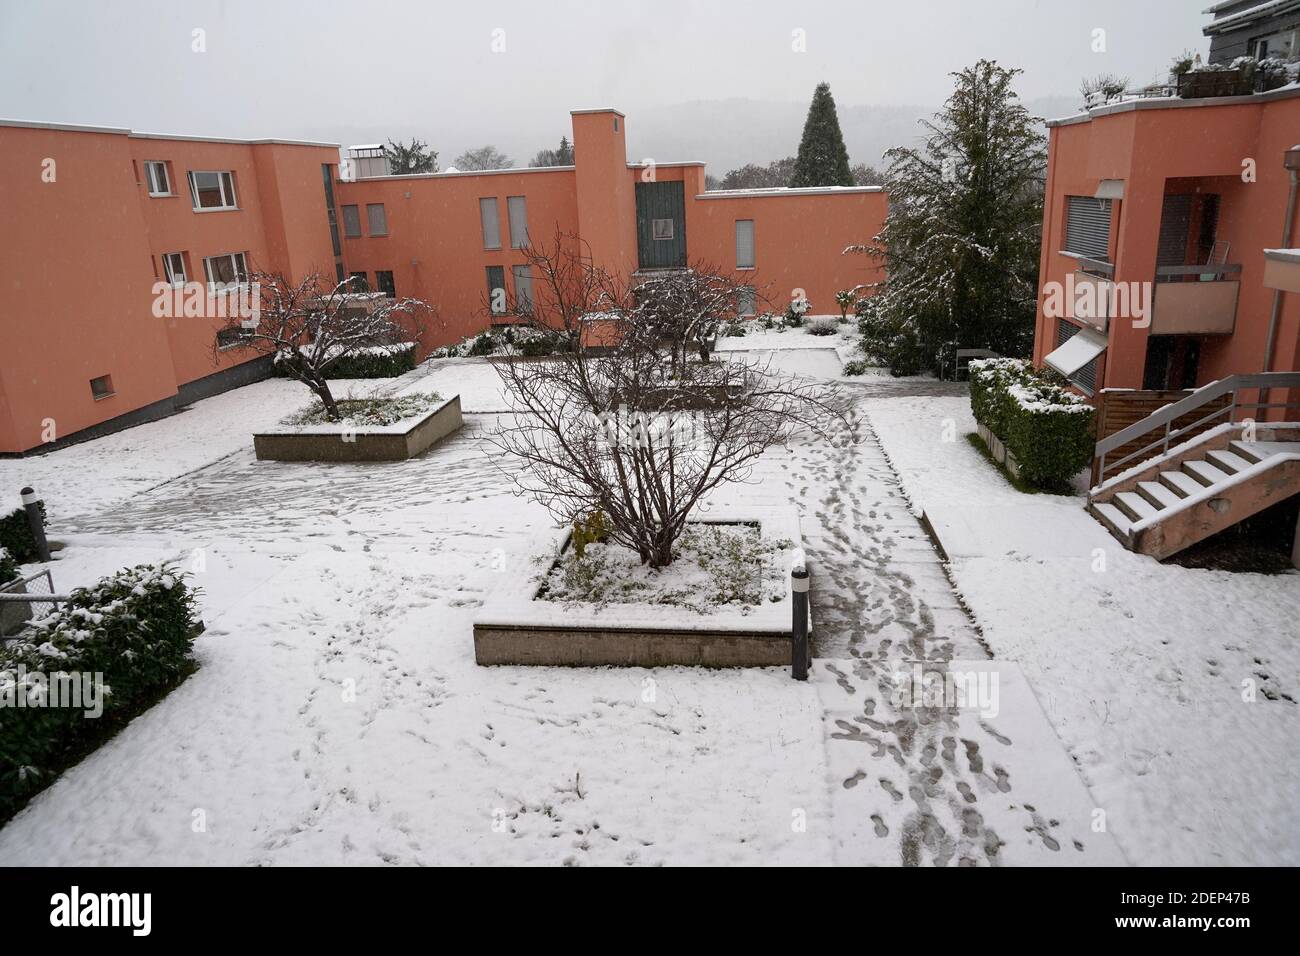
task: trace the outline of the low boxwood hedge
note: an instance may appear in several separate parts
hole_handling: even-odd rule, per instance
[[[973,416],[1004,443],[1018,465],[1020,476],[1026,483],[1043,488],[1058,488],[1066,485],[1072,477],[1091,462],[1095,448],[1093,407],[1047,373],[1035,370],[1029,362],[1016,359],[984,359],[970,363],[970,394]]]
[[[325,379],[358,379],[391,378],[415,369],[416,344],[412,343],[372,348],[344,355],[334,361],[325,371]],[[275,374],[280,377],[290,377],[278,362],[274,364]]]
[[[136,566],[104,579],[91,588],[73,590],[69,601],[56,612],[38,621],[18,638],[0,646],[0,823],[14,815],[29,799],[172,689],[196,668],[191,645],[199,629],[194,593],[174,569],[164,566]],[[51,679],[58,675],[102,675],[102,713],[96,717],[85,716],[92,706],[41,706],[53,689]]]

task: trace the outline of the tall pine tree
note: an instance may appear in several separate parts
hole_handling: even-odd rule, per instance
[[[835,104],[828,83],[817,85],[807,116],[790,183],[791,187],[840,186],[855,185],[837,116]]]
[[[933,121],[922,121],[928,135],[923,147],[890,149],[885,187],[889,196],[889,211],[883,232],[859,250],[883,260],[887,276],[882,288],[862,305],[863,350],[888,363],[895,374],[909,374],[941,363],[940,352],[951,347],[988,348],[1010,357],[1030,353],[1035,319],[1046,156],[1045,138],[1012,89],[1012,81],[1021,71],[1001,67],[995,62],[984,60],[954,75],[957,88]]]

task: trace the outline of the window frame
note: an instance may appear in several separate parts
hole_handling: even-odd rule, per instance
[[[187,174],[192,202],[193,212],[201,213],[239,210],[238,197],[233,170],[189,170]],[[212,175],[218,177],[218,188],[223,200],[222,205],[202,206],[199,199],[199,189],[196,178],[201,175]]]
[[[515,196],[507,196],[507,210],[508,226],[510,237],[510,248],[515,249],[522,249],[528,245],[528,229],[526,196],[517,195]],[[516,216],[516,208],[519,209],[518,224]],[[517,224],[519,234],[517,235]]]
[[[489,197],[479,197],[480,221],[484,251],[501,251],[501,236],[499,210],[499,204],[496,196]],[[495,238],[495,244],[489,243],[488,228],[489,221],[493,223]],[[487,206],[487,204],[491,203],[492,215],[490,221],[487,211]]]
[[[494,316],[509,314],[508,302],[507,298],[509,293],[505,278],[505,266],[497,264],[498,265],[486,265],[485,270],[487,278],[489,313]],[[494,306],[494,298],[493,294],[498,287],[502,290],[503,296],[502,308],[498,311]],[[493,285],[493,270],[500,273],[501,278],[499,286]]]
[[[343,238],[362,238],[361,226],[360,204],[344,204],[341,206],[343,233]],[[353,231],[353,226],[349,219],[349,210],[351,210],[355,223],[355,231]]]
[[[188,270],[184,252],[170,252],[162,254],[161,258],[165,280],[174,287],[184,286],[188,281]],[[176,273],[172,266],[171,260],[174,256],[180,263],[180,277],[178,282]]]
[[[1110,263],[1110,249],[1113,237],[1114,215],[1114,200],[1078,195],[1066,195],[1061,242],[1061,252],[1072,257]],[[1079,200],[1081,204],[1089,202],[1099,204],[1104,208],[1106,217],[1105,250],[1099,255],[1072,246],[1071,223],[1071,214],[1075,205],[1074,200]],[[1073,238],[1082,239],[1087,238],[1078,233],[1085,227],[1081,222]]]
[[[375,286],[376,290],[392,298],[396,298],[395,274],[393,270],[375,270]],[[381,277],[386,275],[388,278],[388,288],[386,289]]]
[[[748,270],[756,268],[756,227],[753,219],[735,219],[734,238],[736,266],[737,270]],[[741,244],[740,240],[743,223],[748,223],[749,239],[749,259],[747,263],[741,261]]]
[[[151,198],[168,198],[176,195],[172,188],[172,177],[168,162],[161,160],[144,160],[146,186],[148,194]],[[165,188],[160,191],[154,189],[156,178],[154,174],[154,169],[160,169]]]
[[[385,237],[389,235],[387,221],[385,204],[380,202],[378,203],[366,203],[366,221],[367,235],[370,237]],[[382,222],[382,231],[375,231],[374,227],[375,223],[372,211],[378,208]]]
[[[675,222],[673,218],[669,217],[667,218],[652,218],[651,223],[651,237],[652,241],[673,241],[675,238]],[[661,234],[660,229],[661,224],[667,224],[667,235]]]
[[[111,374],[106,374],[101,376],[97,376],[89,380],[93,401],[99,401],[109,398],[116,394],[115,386],[114,388]],[[106,390],[102,391],[96,391],[96,382],[102,382],[106,384]]]
[[[515,311],[522,315],[532,315],[534,303],[533,293],[533,278],[531,274],[531,267],[527,264],[516,264],[511,266],[512,281],[514,285],[515,297]],[[526,279],[525,292],[522,296],[519,282],[521,275]]]
[[[203,257],[203,266],[206,283],[209,293],[228,291],[240,288],[248,283],[247,259],[246,252],[239,252],[225,253]],[[214,280],[209,263],[221,259],[227,259],[231,261],[235,277],[234,281],[229,283],[220,283]],[[242,272],[235,264],[238,259],[238,266],[242,266]]]

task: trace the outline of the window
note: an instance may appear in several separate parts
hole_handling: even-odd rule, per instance
[[[355,238],[361,236],[359,209],[358,205],[343,205],[342,208],[344,228],[344,235],[348,238]]]
[[[479,199],[482,226],[483,246],[485,250],[497,250],[501,248],[498,206],[496,197],[488,197]]]
[[[166,162],[162,161],[146,161],[144,165],[149,195],[158,197],[172,195],[170,184],[170,178]]]
[[[351,272],[349,277],[350,281],[348,292],[362,293],[370,291],[367,274],[366,272]]]
[[[670,218],[665,219],[652,219],[652,239],[657,241],[660,240],[672,240],[674,237],[674,221]]]
[[[737,268],[755,268],[754,224],[753,220],[735,220],[735,251]]]
[[[222,349],[236,347],[244,343],[253,333],[252,329],[239,327],[219,329],[216,335],[217,346]]]
[[[92,396],[95,400],[106,398],[114,394],[111,376],[105,375],[90,380],[90,385]]]
[[[241,253],[235,253],[204,258],[203,262],[207,281],[210,287],[217,288],[229,287],[241,282],[247,281],[247,272],[245,255]]]
[[[509,227],[510,233],[511,248],[523,248],[528,244],[526,200],[523,196],[507,197]]]
[[[379,291],[389,297],[396,298],[394,275],[392,271],[382,271],[376,271],[376,284]]]
[[[386,210],[383,203],[372,203],[366,205],[368,229],[369,236],[387,236]]]
[[[619,120],[617,114],[613,118],[613,130],[618,133],[619,130]]]
[[[187,280],[184,258],[184,253],[167,253],[162,256],[164,271],[167,281],[174,285],[183,285]]]
[[[490,310],[492,314],[498,315],[503,314],[507,311],[506,304],[506,294],[504,274],[504,268],[499,265],[486,267],[488,293]]]
[[[1095,357],[1067,377],[1069,381],[1082,389],[1090,395],[1094,393],[1096,389],[1097,358]],[[1057,348],[1062,346],[1081,331],[1080,327],[1064,319],[1059,319],[1058,326]]]
[[[1277,58],[1284,60],[1292,59],[1296,54],[1300,46],[1297,42],[1298,31],[1290,28],[1270,35],[1254,39],[1250,43],[1251,53],[1256,59]]]
[[[190,171],[189,180],[194,209],[210,209],[237,208],[233,179],[233,174],[228,171]]]
[[[755,315],[756,310],[756,293],[754,287],[750,286],[743,286],[738,289],[738,293],[737,314],[742,317]]]
[[[531,313],[532,307],[532,283],[530,269],[528,265],[517,265],[512,267],[515,289],[516,310],[521,314]]]
[[[1065,246],[1064,251],[1076,255],[1108,262],[1112,200],[1068,195]]]

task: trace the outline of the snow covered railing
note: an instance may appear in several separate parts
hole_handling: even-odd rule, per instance
[[[1268,393],[1271,388],[1285,389],[1300,388],[1300,372],[1271,372],[1231,376],[1205,385],[1183,399],[1165,406],[1145,418],[1097,442],[1094,456],[1098,462],[1096,485],[1105,485],[1107,473],[1152,456],[1151,451],[1160,446],[1160,455],[1165,455],[1180,437],[1201,428],[1218,417],[1226,415],[1225,423],[1235,422],[1238,409],[1252,409],[1257,412],[1271,408],[1297,408],[1295,403],[1273,403],[1268,401]],[[1175,429],[1174,421],[1226,395],[1232,395],[1229,404],[1216,408],[1192,422]],[[1152,441],[1112,462],[1107,463],[1107,456],[1119,448],[1163,428],[1163,433]],[[1245,390],[1259,390],[1256,402],[1245,402],[1239,393]]]

